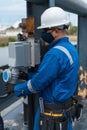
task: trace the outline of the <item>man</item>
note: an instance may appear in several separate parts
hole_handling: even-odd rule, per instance
[[[35,121],[34,130],[72,130],[71,121],[71,116],[69,115],[69,111],[72,105],[73,105],[72,98],[76,90],[78,75],[79,63],[78,56],[77,52],[75,48],[69,41],[68,37],[66,37],[66,31],[64,30],[68,29],[69,23],[69,22],[65,13],[61,8],[57,7],[52,7],[50,8],[45,10],[41,16],[41,26],[37,28],[42,30],[42,34],[41,36],[44,41],[49,43],[49,50],[45,55],[42,61],[37,72],[32,78],[32,79],[26,82],[15,86],[14,89],[16,96],[28,95],[34,93],[38,93],[40,97],[40,110],[39,107],[36,114]],[[39,126],[39,119],[40,121],[40,129]]]

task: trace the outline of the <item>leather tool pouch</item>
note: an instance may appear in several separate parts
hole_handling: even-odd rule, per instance
[[[79,120],[81,118],[82,114],[83,105],[78,103],[76,105],[76,119]]]
[[[69,112],[69,117],[73,119],[74,120],[76,118],[78,120],[81,118],[82,114],[83,105],[79,103],[77,99],[74,99],[74,103]]]
[[[65,120],[60,122],[57,122],[56,120],[55,125],[56,123],[55,130],[68,130],[68,119]]]

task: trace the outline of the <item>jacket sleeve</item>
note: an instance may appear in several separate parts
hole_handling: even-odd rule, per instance
[[[40,91],[44,89],[48,86],[49,86],[49,84],[53,82],[53,81],[58,75],[59,71],[59,67],[58,60],[56,56],[52,54],[49,54],[45,56],[37,72],[33,78],[32,78],[30,82],[31,82],[31,86],[34,91]]]

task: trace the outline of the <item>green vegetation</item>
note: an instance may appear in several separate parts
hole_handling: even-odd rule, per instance
[[[16,29],[12,26],[6,29],[7,30],[14,30]]]
[[[8,46],[9,42],[15,42],[17,39],[17,37],[15,36],[4,37],[0,36],[0,47]]]
[[[69,29],[67,31],[67,35],[77,35],[78,27],[77,26],[73,26],[71,25]]]
[[[14,42],[18,39],[17,38],[16,36],[12,36],[6,37],[0,36],[0,45],[1,47],[8,46],[9,42]],[[79,27],[70,25],[70,27],[67,31],[67,34],[71,40],[72,41],[76,41],[77,39],[77,32],[78,28]],[[14,27],[11,27],[6,30],[14,30]]]
[[[77,41],[77,36],[78,28],[79,27],[75,26],[70,25],[69,29],[67,30],[67,34],[69,37],[70,41],[74,41],[73,42]]]
[[[70,40],[70,41],[75,42],[77,41],[77,35],[68,35]]]
[[[14,30],[20,30],[22,28],[19,27],[15,28],[12,26],[8,27],[6,30],[14,31],[12,30],[16,31]]]

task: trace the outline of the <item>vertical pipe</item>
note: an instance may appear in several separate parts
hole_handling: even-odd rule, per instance
[[[35,110],[33,103],[34,103],[33,100],[33,95],[34,94],[28,96],[28,108],[29,112],[28,110],[29,122],[29,126],[28,130],[33,130],[34,122],[34,108]]]
[[[80,66],[79,80],[80,81],[78,85],[79,89],[82,90],[82,97],[83,95],[85,99],[87,95],[87,94],[83,93],[86,92],[87,80],[86,81],[87,77],[87,16],[80,16],[79,14],[78,21],[78,48],[79,54],[80,64],[81,68]],[[80,79],[81,75],[83,75],[82,78],[83,79]]]
[[[33,95],[29,95],[28,98],[28,104],[27,104],[24,104],[24,121],[25,123],[27,119],[28,125],[27,129],[29,130],[33,130],[34,120],[34,110],[35,108],[33,106]],[[27,17],[32,17],[33,15],[33,3],[28,1],[26,2],[27,12]],[[26,129],[26,125],[24,125],[25,127]],[[27,108],[26,107],[26,105],[27,105]],[[26,109],[27,109],[27,112],[26,110]]]
[[[29,17],[33,16],[34,18],[35,25],[34,23],[35,26],[34,29],[35,30],[34,37],[35,42],[39,40],[40,39],[40,35],[41,31],[36,29],[38,28],[36,27],[40,26],[40,17],[43,11],[48,7],[48,3],[44,4],[38,4],[34,3],[31,1],[32,2],[27,1],[27,17]],[[38,95],[36,94],[32,95],[34,94],[28,96],[28,115],[29,125],[28,130],[33,130],[34,122],[35,115],[38,105]],[[26,116],[26,111],[25,114]]]
[[[49,0],[49,7],[51,7],[55,6],[55,0]]]
[[[32,15],[32,3],[27,1],[26,3],[27,5],[26,4],[27,8],[27,17],[31,17]]]
[[[0,130],[4,130],[4,123],[2,118],[0,114]]]
[[[83,17],[85,16],[81,17],[83,16],[79,16],[78,21],[78,37],[79,47],[78,45],[80,59],[80,66],[81,64],[86,71],[87,69],[87,16]]]

